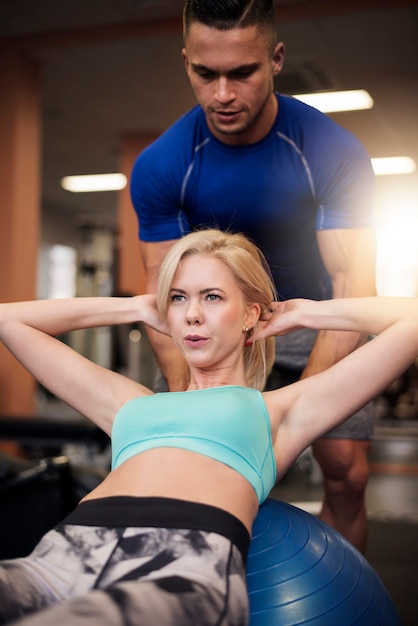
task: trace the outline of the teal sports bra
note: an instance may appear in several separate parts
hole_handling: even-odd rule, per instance
[[[133,456],[149,449],[163,447],[181,448],[204,455],[226,464],[241,474],[253,487],[260,503],[266,499],[276,480],[276,467],[271,436],[270,420],[262,394],[254,389],[237,386],[224,386],[213,388],[183,392],[165,392],[133,399],[124,404],[116,415],[112,430],[112,470]]]

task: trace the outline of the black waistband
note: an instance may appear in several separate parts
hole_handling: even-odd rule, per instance
[[[80,503],[77,508],[64,519],[60,524],[69,524],[108,527],[151,527],[185,529],[190,529],[216,533],[225,537],[238,547],[245,561],[247,556],[250,540],[250,536],[247,529],[241,521],[233,515],[221,509],[209,505],[168,498],[150,497],[115,496],[90,500]]]

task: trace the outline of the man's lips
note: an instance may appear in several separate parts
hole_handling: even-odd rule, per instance
[[[217,118],[223,121],[233,121],[237,118],[238,118],[241,112],[239,111],[232,111],[218,110],[214,110],[214,114],[218,117]]]

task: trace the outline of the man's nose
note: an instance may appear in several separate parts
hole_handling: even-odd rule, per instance
[[[216,92],[215,96],[218,101],[223,103],[228,102],[235,99],[236,95],[231,81],[225,77],[220,77],[217,82],[216,88]]]

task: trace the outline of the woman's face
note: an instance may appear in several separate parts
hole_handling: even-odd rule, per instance
[[[190,366],[207,369],[222,369],[233,366],[242,359],[243,343],[245,339],[244,326],[252,327],[255,323],[253,307],[246,309],[242,292],[229,269],[223,262],[212,256],[198,254],[181,260],[173,281],[169,296],[168,321],[174,341],[184,355]]]

